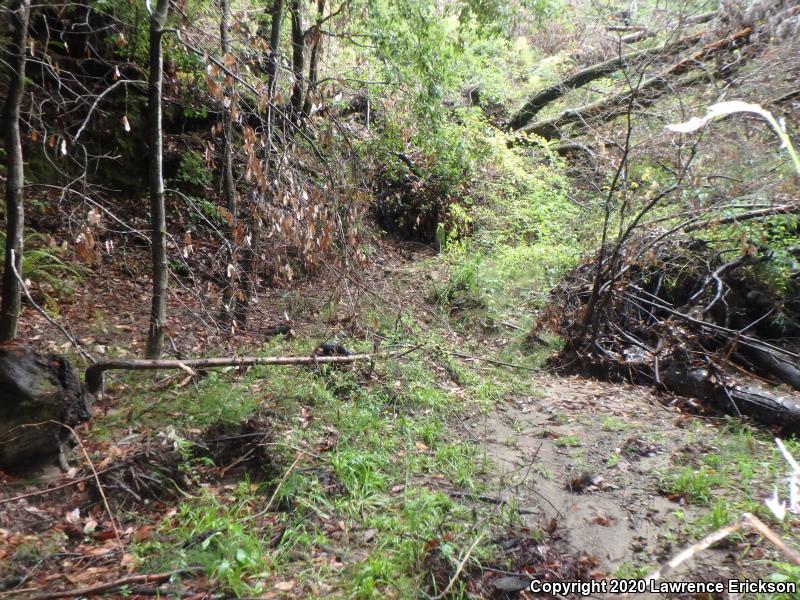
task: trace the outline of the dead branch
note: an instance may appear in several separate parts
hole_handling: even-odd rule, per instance
[[[370,354],[354,354],[347,356],[291,356],[269,357],[223,357],[183,360],[168,359],[162,360],[139,360],[135,359],[127,360],[113,360],[96,363],[87,368],[85,374],[86,391],[93,396],[98,396],[102,393],[104,372],[111,370],[131,370],[135,371],[146,370],[181,369],[197,369],[233,366],[234,367],[248,367],[258,365],[306,365],[329,364],[344,364],[372,360],[377,356]]]
[[[127,576],[116,580],[82,588],[49,592],[42,592],[28,597],[32,600],[46,600],[94,595],[124,586],[134,584],[143,584],[160,582],[168,580],[175,575],[186,572],[202,570],[198,567],[194,567],[153,574],[137,575]]]
[[[660,580],[684,562],[735,532],[745,527],[749,527],[760,533],[782,551],[786,557],[800,566],[800,554],[791,548],[770,528],[755,516],[745,512],[739,520],[710,534],[698,542],[686,548],[649,575],[645,580],[647,582]]]
[[[800,203],[793,205],[787,204],[766,208],[754,210],[725,217],[712,219],[699,223],[694,223],[683,228],[683,232],[690,232],[698,230],[703,230],[709,227],[756,219],[764,217],[786,214],[800,214]]]
[[[638,42],[651,37],[655,35],[655,32],[651,30],[645,28],[623,36],[619,37],[619,42],[623,44],[630,44]]]
[[[718,11],[708,11],[710,12],[703,13],[689,17],[682,22],[686,25],[700,24],[708,22],[712,20],[718,16]]]
[[[641,106],[649,104],[675,86],[684,87],[703,80],[709,75],[703,71],[681,80],[676,78],[687,73],[720,52],[732,50],[748,43],[752,28],[748,27],[714,43],[708,44],[687,58],[682,60],[655,76],[644,81],[634,90],[627,90],[623,92],[574,109],[569,109],[552,118],[539,121],[519,129],[520,132],[537,135],[549,139],[560,138],[560,131],[564,126],[593,119],[608,121],[623,113],[633,96]]]
[[[634,24],[630,25],[607,25],[605,30],[612,32],[625,32],[634,31],[645,30],[648,28],[644,25],[640,24]]]
[[[587,67],[577,72],[556,84],[539,92],[532,98],[514,115],[509,124],[510,130],[518,130],[528,124],[534,116],[546,106],[562,97],[570,90],[579,88],[628,66],[653,57],[673,54],[685,49],[698,42],[702,36],[700,32],[663,45],[656,48],[642,50],[613,58]],[[640,31],[633,35],[641,35]]]

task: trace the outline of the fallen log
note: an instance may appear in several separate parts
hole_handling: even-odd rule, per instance
[[[567,110],[552,118],[541,120],[517,129],[520,133],[533,134],[549,139],[559,138],[561,129],[570,124],[579,123],[585,124],[589,120],[609,121],[625,111],[632,100],[636,100],[641,105],[647,105],[674,87],[684,87],[702,80],[708,75],[704,72],[682,79],[677,79],[718,53],[740,47],[748,42],[752,29],[747,27],[723,39],[707,45],[687,58],[678,62],[659,74],[643,81],[633,90],[628,90],[577,108]]]
[[[69,428],[89,419],[89,405],[82,391],[78,376],[65,358],[54,355],[46,355],[35,353],[19,342],[12,341],[0,344],[0,468],[19,466],[33,459],[62,456],[69,437]]]
[[[777,394],[759,387],[727,384],[706,368],[691,368],[680,361],[662,370],[661,375],[662,385],[668,390],[683,396],[693,397],[703,400],[711,400],[728,413],[737,416],[748,415],[766,424],[774,424],[793,431],[800,431],[800,398],[786,394]]]
[[[688,237],[666,240],[658,230],[628,241],[618,253],[623,259],[601,285],[608,290],[607,301],[588,308],[598,266],[591,260],[575,267],[551,293],[552,301],[545,321],[566,339],[564,347],[551,363],[557,368],[601,377],[622,378],[638,384],[653,385],[680,395],[704,400],[735,416],[747,415],[756,420],[800,433],[800,393],[769,387],[776,382],[800,391],[800,350],[795,336],[787,334],[783,324],[797,321],[797,309],[783,301],[794,293],[791,289],[773,298],[761,291],[764,285],[756,265],[771,259],[771,253],[741,254],[727,262],[722,257],[728,252]],[[594,310],[588,329],[578,329],[588,310]],[[771,322],[770,316],[781,315],[781,329]],[[601,251],[596,260],[607,262],[610,252]],[[747,373],[759,374],[770,383],[764,383]],[[641,251],[648,252],[648,259],[641,261]]]
[[[691,25],[707,23],[717,17],[719,13],[716,10],[703,13],[688,17],[683,22],[684,25]]]
[[[797,366],[797,362],[785,353],[765,348],[757,344],[742,344],[737,350],[752,362],[757,371],[767,376],[771,376],[800,392],[800,370]]]
[[[642,29],[632,33],[619,37],[619,42],[623,44],[632,44],[654,36],[656,34],[652,30],[646,29]]]
[[[536,114],[549,104],[563,97],[568,91],[579,88],[628,66],[653,57],[673,54],[691,46],[699,41],[703,37],[700,32],[663,45],[657,48],[641,50],[598,63],[585,68],[564,79],[558,83],[539,92],[532,98],[514,115],[509,124],[510,130],[517,130],[528,124]]]

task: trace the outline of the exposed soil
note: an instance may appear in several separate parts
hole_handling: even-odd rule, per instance
[[[597,564],[593,576],[631,577],[628,573],[632,567],[654,567],[678,553],[689,541],[682,532],[682,521],[676,517],[679,510],[690,521],[700,510],[686,505],[681,497],[669,498],[659,487],[658,472],[669,470],[672,456],[692,450],[691,444],[697,445],[684,426],[690,417],[675,405],[683,399],[659,396],[648,388],[599,381],[576,376],[559,378],[543,375],[535,379],[542,396],[521,397],[500,407],[491,414],[476,416],[464,424],[485,445],[486,451],[498,468],[498,496],[517,503],[528,527],[556,526],[574,552],[584,555]],[[668,578],[677,581],[721,581],[727,577],[754,578],[760,574],[753,564],[742,564],[736,557],[742,551],[735,544],[723,545],[687,561]],[[702,426],[715,430],[711,420]]]

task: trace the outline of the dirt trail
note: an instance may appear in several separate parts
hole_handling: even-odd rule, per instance
[[[653,391],[633,386],[607,383],[576,377],[560,378],[541,376],[537,382],[542,395],[519,398],[488,415],[478,416],[465,424],[483,443],[500,474],[498,496],[517,501],[529,526],[543,526],[555,517],[571,548],[596,560],[598,572],[621,577],[638,576],[678,552],[686,541],[680,535],[681,519],[696,517],[696,510],[669,500],[659,490],[658,471],[669,469],[672,453],[689,448],[697,434],[683,427],[687,419],[679,409],[664,405]],[[728,551],[714,549],[676,571],[671,579],[716,581],[738,572]]]

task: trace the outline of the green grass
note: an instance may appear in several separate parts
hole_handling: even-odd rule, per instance
[[[613,573],[613,577],[617,579],[641,579],[649,575],[655,567],[648,565],[635,565],[632,563],[626,562],[619,566]]]
[[[676,456],[675,461],[684,463],[659,473],[661,489],[668,494],[683,495],[690,504],[705,507],[690,524],[696,536],[715,530],[738,519],[742,512],[751,512],[770,522],[775,520],[764,504],[764,498],[770,496],[775,486],[785,496],[785,476],[788,468],[769,434],[739,421],[731,419],[722,426],[711,430],[707,427],[690,432],[689,439],[704,445],[704,451],[697,451],[691,444],[685,454]],[[795,439],[783,440],[788,449],[796,456],[800,453],[800,443]],[[790,516],[785,523],[776,526],[789,533],[798,521]]]
[[[271,539],[270,527],[253,526],[250,519],[254,513],[257,497],[245,482],[239,485],[232,498],[228,496],[224,500],[206,491],[180,504],[173,513],[162,521],[153,540],[136,544],[135,552],[144,566],[155,571],[194,567],[200,567],[210,579],[237,596],[262,590],[271,570],[270,554],[265,541]]]
[[[622,431],[633,427],[634,425],[619,418],[612,415],[605,415],[601,417],[601,428],[605,431],[611,432],[616,431]]]
[[[253,368],[245,375],[213,373],[195,385],[163,392],[157,402],[139,393],[125,410],[155,423],[168,417],[177,429],[196,429],[216,423],[233,423],[259,412],[264,405],[286,419],[276,438],[275,451],[285,472],[260,485],[238,484],[233,492],[212,484],[176,506],[162,521],[149,540],[138,544],[136,554],[145,567],[153,570],[197,566],[220,588],[234,595],[254,595],[273,588],[276,582],[294,580],[294,593],[313,596],[330,594],[358,598],[396,597],[417,598],[428,589],[426,559],[433,550],[454,564],[477,534],[476,529],[514,516],[510,507],[486,521],[491,508],[466,506],[449,498],[448,489],[483,490],[490,464],[477,445],[452,434],[450,424],[458,421],[468,406],[478,410],[487,399],[486,381],[477,373],[450,358],[434,363],[435,355],[415,354],[400,361],[377,364],[374,373],[365,379],[350,369]],[[456,373],[464,388],[458,398],[441,385],[447,369]],[[110,415],[98,425],[110,432],[127,425],[126,415]],[[267,349],[270,354],[306,352],[295,343],[281,342]],[[269,515],[256,517],[274,491],[276,497]],[[319,451],[321,441],[332,435],[336,444]],[[325,549],[339,548],[333,563]],[[480,557],[487,551],[479,546],[473,556]],[[267,543],[279,533],[279,541],[272,546]]]
[[[574,434],[570,434],[562,436],[555,439],[554,444],[559,447],[580,447],[582,444],[580,439],[578,435]]]

